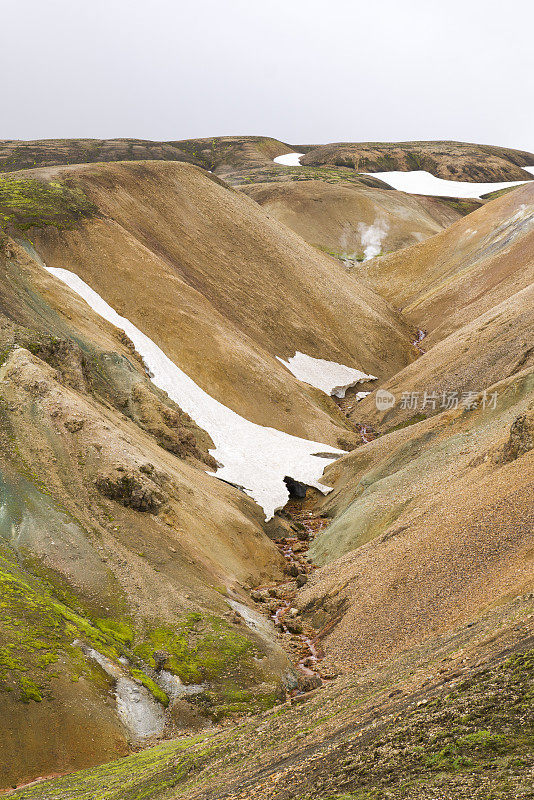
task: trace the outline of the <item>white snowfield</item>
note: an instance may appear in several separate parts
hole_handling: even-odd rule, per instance
[[[482,195],[502,189],[527,183],[527,181],[477,183],[462,181],[452,181],[439,178],[426,171],[420,170],[406,172],[402,171],[376,172],[372,173],[360,173],[379,178],[397,190],[407,193],[435,196],[478,199]],[[305,154],[294,152],[275,158],[274,162],[290,166],[301,166],[300,157]],[[522,168],[534,175],[534,166]]]
[[[287,362],[278,356],[278,360],[286,366],[298,380],[305,382],[329,394],[340,398],[344,398],[346,390],[362,381],[376,380],[376,376],[370,375],[356,369],[331,361],[314,358],[298,351]]]
[[[477,183],[462,181],[454,181],[442,179],[422,170],[408,172],[398,171],[367,173],[363,173],[384,181],[397,190],[409,193],[425,195],[476,199],[485,194],[507,188],[523,184],[530,181],[524,181]],[[525,171],[534,174],[534,167],[524,167]]]
[[[300,159],[304,154],[302,153],[293,152],[274,158],[273,162],[288,166],[301,166]]]
[[[287,476],[314,487],[325,493],[332,490],[319,482],[325,466],[345,452],[327,445],[293,436],[269,427],[260,426],[245,419],[207,394],[187,375],[172,362],[158,346],[127,319],[121,316],[96,292],[75,274],[65,269],[44,266],[46,270],[66,284],[84,300],[96,313],[127,334],[153,376],[152,382],[161,389],[204,430],[210,434],[215,446],[211,453],[221,465],[214,474],[219,478],[239,486],[263,508],[268,521],[276,510],[284,506],[289,495],[283,479]],[[313,455],[316,453],[331,453],[332,459]]]

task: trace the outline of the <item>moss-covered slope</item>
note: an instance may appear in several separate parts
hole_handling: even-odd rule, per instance
[[[525,596],[445,638],[433,640],[380,668],[340,678],[299,704],[290,704],[211,734],[185,738],[101,767],[23,789],[11,795],[18,800],[62,800],[98,798],[102,800],[187,800],[289,800],[347,800],[433,800],[437,796],[449,800],[530,799],[534,750],[532,618],[532,599]]]

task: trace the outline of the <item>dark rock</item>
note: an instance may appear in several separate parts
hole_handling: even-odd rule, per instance
[[[70,418],[65,421],[64,424],[65,428],[70,432],[73,433],[79,432],[83,427],[86,421],[82,418]]]
[[[308,579],[307,575],[306,575],[302,573],[298,575],[296,581],[298,589],[299,588],[301,588],[306,584]]]
[[[317,675],[303,675],[299,676],[298,683],[298,689],[302,692],[308,692],[313,690],[322,686],[322,682],[321,678]]]
[[[295,634],[300,634],[303,632],[303,628],[302,621],[297,617],[292,618],[287,616],[284,620],[285,626],[290,633]]]
[[[306,497],[307,485],[296,480],[288,476],[284,477],[284,482],[289,492],[289,497],[299,499],[303,499]]]
[[[153,656],[156,666],[156,670],[160,671],[165,665],[170,656],[166,651],[161,650],[157,650],[153,652]]]

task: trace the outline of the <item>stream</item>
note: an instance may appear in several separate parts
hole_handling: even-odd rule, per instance
[[[304,509],[301,500],[290,500],[285,509],[291,521],[298,531],[276,540],[275,543],[286,563],[285,570],[286,578],[276,584],[258,587],[252,594],[253,598],[268,615],[277,629],[280,642],[292,660],[299,675],[299,686],[289,694],[295,696],[320,686],[319,664],[324,654],[317,638],[317,632],[303,621],[294,605],[299,589],[303,587],[316,567],[308,559],[307,553],[312,539],[329,524],[329,520]]]

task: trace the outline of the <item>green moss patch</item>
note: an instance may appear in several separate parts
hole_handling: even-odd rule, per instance
[[[185,684],[204,684],[205,690],[191,697],[190,702],[194,703],[204,715],[216,721],[226,716],[238,715],[269,708],[277,702],[280,688],[274,682],[265,684],[266,677],[258,663],[258,658],[261,654],[251,641],[223,619],[215,616],[191,613],[182,618],[173,628],[160,626],[137,634],[133,650],[133,656],[153,669],[164,658],[164,668],[178,677]],[[263,684],[261,689],[257,688],[259,684]]]
[[[210,739],[215,738],[209,735],[189,737],[149,749],[118,761],[61,778],[56,781],[52,794],[49,793],[51,783],[36,784],[8,796],[23,800],[74,798],[78,800],[149,800],[171,789],[184,781],[187,776],[194,774],[207,764],[212,750]]]
[[[84,643],[117,664],[120,657],[126,658],[129,666],[123,666],[124,671],[148,689],[157,701],[166,707],[170,700],[157,683],[156,668],[163,652],[166,657],[165,668],[180,678],[184,684],[206,684],[206,690],[194,699],[204,713],[214,719],[269,707],[277,701],[277,686],[265,686],[258,692],[251,688],[266,680],[256,660],[259,652],[249,639],[236,631],[224,620],[212,615],[187,614],[173,627],[135,627],[130,620],[112,617],[92,619],[74,599],[72,605],[65,602],[71,593],[66,591],[59,600],[54,586],[24,571],[4,546],[0,555],[0,690],[15,691],[22,702],[42,699],[43,693],[53,697],[52,679],[60,670],[75,681],[82,675],[89,680],[99,680],[97,671],[76,642]]]
[[[354,725],[344,725],[341,737],[328,738],[319,746],[300,750],[293,737],[307,724],[324,720],[324,705],[297,705],[263,717],[259,726],[257,718],[211,734],[180,739],[115,762],[21,790],[12,796],[18,800],[137,800],[188,796],[216,798],[250,782],[250,796],[263,796],[259,787],[272,766],[273,773],[288,772],[279,788],[296,800],[503,800],[532,799],[532,769],[534,765],[534,651],[530,649],[471,676],[447,693],[426,696],[415,708],[411,705],[399,711],[397,718],[377,714],[375,726],[372,714],[362,735],[361,719],[353,718]],[[228,687],[227,698],[238,703],[244,700],[239,687]],[[287,759],[288,753],[297,763],[293,773]],[[261,769],[254,757],[261,757]]]
[[[21,695],[21,700],[24,702],[29,703],[30,701],[41,702],[42,698],[39,688],[30,678],[23,676],[20,681]]]
[[[154,697],[157,700],[166,707],[169,703],[169,699],[165,692],[147,675],[139,669],[133,668],[131,672],[132,677],[140,682]]]
[[[212,615],[202,616],[196,613],[187,615],[175,628],[160,627],[147,631],[142,642],[134,647],[134,653],[151,666],[155,666],[154,652],[161,651],[168,653],[169,657],[165,666],[185,683],[201,683],[214,680],[232,672],[236,664],[252,664],[253,657],[257,652],[249,639],[232,629],[231,625]]]
[[[0,228],[13,228],[18,231],[25,231],[33,226],[40,227],[50,225],[60,228],[72,228],[84,218],[95,216],[97,209],[80,189],[70,187],[58,182],[47,183],[33,180],[24,180],[7,177],[0,177]]]

